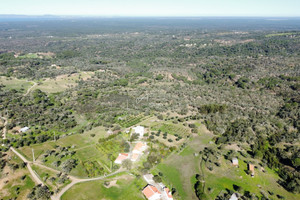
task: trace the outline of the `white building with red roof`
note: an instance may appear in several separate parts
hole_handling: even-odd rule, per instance
[[[129,158],[129,154],[127,153],[119,153],[119,155],[115,161],[113,162],[117,164],[122,164],[123,161]]]
[[[142,191],[144,195],[145,195],[148,200],[157,200],[161,199],[161,193],[159,191],[155,186],[151,185],[147,185],[143,190],[144,191]]]

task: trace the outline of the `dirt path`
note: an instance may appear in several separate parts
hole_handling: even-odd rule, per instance
[[[25,96],[27,96],[30,92],[37,84],[36,82],[32,81],[27,81],[29,82],[33,82],[34,83],[27,91],[24,95]]]
[[[3,139],[6,139],[7,128],[7,124],[8,122],[7,118],[3,117],[0,117],[1,118],[6,122],[4,122],[3,135]]]
[[[38,176],[33,170],[31,166],[32,163],[30,162],[23,156],[12,147],[9,149],[12,150],[17,156],[23,160],[23,162],[27,163],[26,165],[35,182],[38,184],[44,185],[44,183],[42,182]]]

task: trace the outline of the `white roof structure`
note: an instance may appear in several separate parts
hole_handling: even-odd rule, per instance
[[[135,133],[139,134],[140,137],[143,137],[145,129],[143,126],[137,126],[132,129],[136,132]]]
[[[148,184],[153,184],[154,180],[153,179],[154,176],[151,174],[146,174],[143,176],[145,180]]]
[[[233,158],[232,160],[232,164],[236,166],[237,164],[238,166],[238,159],[237,158]]]
[[[238,200],[237,194],[235,193],[233,193],[229,200]]]
[[[24,127],[20,129],[19,132],[27,132],[29,129],[29,127]]]

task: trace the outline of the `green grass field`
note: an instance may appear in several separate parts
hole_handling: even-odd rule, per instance
[[[153,170],[154,173],[162,172],[163,176],[162,178],[165,184],[171,187],[174,187],[177,191],[178,195],[175,195],[175,198],[185,200],[185,199],[198,200],[194,193],[194,189],[193,189],[195,181],[195,175],[198,174],[200,169],[199,164],[199,156],[197,157],[194,156],[194,153],[200,153],[198,152],[208,145],[209,142],[213,136],[209,131],[202,127],[200,131],[199,135],[195,134],[187,141],[187,146],[180,152],[175,154],[175,153],[171,155]]]
[[[117,180],[116,184],[114,186],[107,188],[103,186],[104,180],[95,181],[77,184],[70,189],[62,196],[62,200],[70,200],[68,199],[77,200],[93,199],[118,200],[145,200],[141,191],[146,184],[146,183],[142,178],[138,179],[134,177],[127,175],[121,175],[123,176],[112,178],[114,179],[108,179],[108,181]]]
[[[26,81],[28,80],[21,79],[17,79],[12,77],[8,77],[0,76],[0,84],[6,85],[4,86],[8,89],[10,89],[23,90],[25,94],[25,92],[34,84],[31,82]]]

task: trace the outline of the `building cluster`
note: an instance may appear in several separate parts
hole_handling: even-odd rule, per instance
[[[173,197],[171,192],[168,187],[167,187],[161,183],[156,183],[153,179],[153,175],[151,174],[147,174],[143,176],[147,183],[148,183],[142,191],[145,196],[148,200],[173,200]]]
[[[133,152],[127,153],[119,153],[119,155],[115,161],[116,164],[122,164],[123,161],[127,159],[129,159],[133,162],[135,162],[142,156],[144,152],[147,148],[147,144],[144,142],[137,142],[135,145],[135,146],[132,151]],[[145,130],[143,126],[137,126],[133,128],[134,132],[135,133],[139,135],[139,138],[142,138]]]

